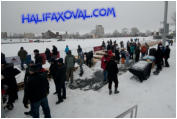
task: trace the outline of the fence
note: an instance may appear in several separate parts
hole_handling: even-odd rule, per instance
[[[134,106],[130,108],[121,114],[116,117],[117,118],[122,118],[126,116],[126,115],[130,113],[130,118],[136,118],[137,116],[138,105],[134,105]]]

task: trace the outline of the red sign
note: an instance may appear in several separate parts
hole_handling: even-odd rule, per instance
[[[94,52],[97,51],[103,50],[102,46],[98,46],[94,47]]]

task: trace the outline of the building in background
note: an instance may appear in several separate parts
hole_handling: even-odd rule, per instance
[[[1,32],[1,38],[7,38],[7,32]]]
[[[104,27],[101,25],[96,25],[95,36],[96,38],[100,38],[104,36]]]

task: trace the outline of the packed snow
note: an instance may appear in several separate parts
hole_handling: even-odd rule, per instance
[[[171,52],[169,60],[170,67],[168,68],[164,67],[162,71],[157,75],[151,74],[150,78],[142,83],[134,79],[132,79],[133,75],[128,71],[118,76],[119,84],[118,88],[120,92],[119,94],[112,94],[110,97],[107,85],[97,91],[90,90],[88,91],[83,91],[79,89],[72,90],[67,87],[67,99],[62,103],[58,105],[54,104],[57,100],[57,96],[52,94],[55,92],[55,87],[52,79],[50,82],[50,93],[48,97],[49,104],[51,112],[51,116],[54,118],[89,118],[93,117],[98,118],[112,118],[117,116],[122,113],[129,108],[137,104],[138,106],[138,112],[137,117],[140,118],[157,118],[176,118],[176,42],[174,45],[170,46]],[[76,49],[80,44],[84,52],[92,50],[94,46],[99,46],[103,41],[111,40],[105,37],[104,39],[87,39],[81,40],[71,39],[64,41],[57,41],[38,43],[30,43],[8,44],[1,44],[1,50],[7,57],[12,56],[16,56],[19,49],[22,46],[27,50],[29,54],[33,54],[33,50],[37,48],[40,52],[44,52],[47,47],[52,49],[52,45],[56,45],[61,54],[61,58],[65,56],[64,49],[67,44],[75,56],[77,53]],[[14,103],[14,109],[11,111],[6,110],[6,114],[8,118],[21,118],[28,117],[24,115],[24,111],[30,111],[24,107],[22,102],[23,98],[23,90],[18,92],[19,99]],[[91,68],[89,68],[84,65],[84,74],[81,78],[91,77],[95,71],[101,70],[100,61],[99,61]],[[126,45],[126,42],[131,38],[112,38],[111,37],[112,41],[116,40],[118,44],[122,39]],[[139,38],[141,42],[153,41],[152,37],[148,37],[146,38]],[[18,80],[23,81],[24,72],[23,72],[15,78]],[[74,74],[74,79],[79,77],[77,70]],[[40,109],[40,117],[44,116],[41,107]],[[49,67],[48,63],[43,67]]]

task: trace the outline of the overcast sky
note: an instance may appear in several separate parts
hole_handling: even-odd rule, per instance
[[[56,31],[63,32],[67,31],[70,33],[77,32],[84,33],[89,32],[95,28],[95,25],[103,25],[106,33],[113,32],[116,28],[120,32],[122,28],[127,27],[127,28],[136,27],[141,31],[144,32],[147,30],[151,30],[153,31],[158,30],[161,25],[159,21],[163,21],[164,11],[164,2],[159,1],[157,2],[152,1],[146,2],[130,2],[126,1],[126,2],[121,1],[109,2],[93,2],[95,1],[83,2],[79,1],[79,2],[70,1],[64,2],[60,1],[50,2],[41,2],[43,1],[37,2],[33,1],[29,2],[19,2],[1,1],[1,31],[11,33],[21,33],[28,32],[39,33],[47,31],[48,29]],[[21,15],[29,13],[36,13],[41,14],[47,12],[59,12],[67,10],[71,10],[75,11],[78,8],[83,9],[87,9],[88,12],[96,8],[109,8],[114,7],[116,12],[116,19],[111,16],[106,17],[92,18],[84,20],[80,19],[71,19],[65,22],[52,22],[33,24],[35,23],[29,24],[21,24]],[[171,17],[176,10],[176,2],[168,2],[168,22],[172,22]]]

